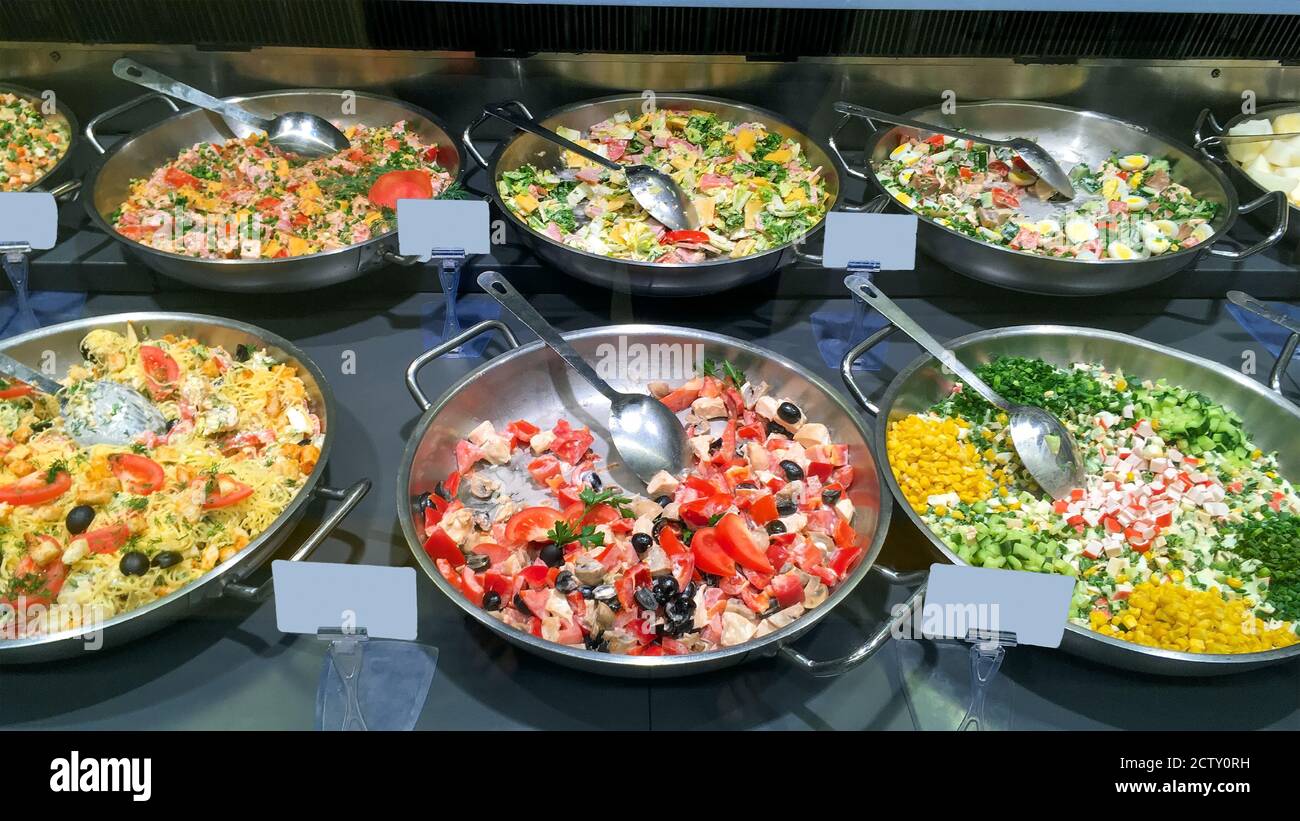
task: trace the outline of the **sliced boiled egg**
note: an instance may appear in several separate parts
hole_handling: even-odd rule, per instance
[[[1144,239],[1144,248],[1152,255],[1156,255],[1164,253],[1169,250],[1171,243],[1167,238],[1159,234]]]
[[[1117,200],[1127,194],[1127,187],[1121,179],[1117,178],[1111,178],[1103,181],[1101,189],[1101,193],[1106,200]]]
[[[889,156],[891,160],[900,161],[909,156],[916,156],[910,143],[902,143],[892,150]]]
[[[1209,223],[1201,223],[1194,227],[1191,235],[1201,243],[1213,236],[1214,230]]]
[[[1129,171],[1139,171],[1145,169],[1150,163],[1150,157],[1145,154],[1136,153],[1119,157],[1117,161],[1118,166],[1123,169]]]
[[[898,175],[898,180],[901,184],[906,185],[910,183],[910,181],[914,175],[914,169],[907,169],[902,171]]]
[[[1123,202],[1129,212],[1138,212],[1146,210],[1149,205],[1149,201],[1144,197],[1136,195],[1130,195],[1123,198]]]
[[[1096,239],[1099,235],[1098,229],[1090,220],[1074,219],[1066,222],[1064,229],[1067,239],[1075,243],[1085,243]]]
[[[1167,238],[1173,238],[1177,236],[1179,229],[1177,224],[1170,220],[1156,220],[1151,224],[1157,229]]]
[[[1139,255],[1128,245],[1119,241],[1113,241],[1107,247],[1107,255],[1111,258],[1121,260],[1129,260],[1136,259]]]
[[[1035,225],[1038,232],[1046,236],[1058,234],[1062,231],[1062,226],[1058,221],[1051,219],[1045,219],[1040,221]]]

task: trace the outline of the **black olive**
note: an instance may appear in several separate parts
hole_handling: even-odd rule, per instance
[[[298,444],[301,448],[311,444],[311,437],[304,437],[299,440]]]
[[[663,507],[664,507],[672,503],[673,500],[671,496],[667,495],[660,495],[654,499],[655,503]]]
[[[603,602],[611,611],[617,613],[622,609],[622,605],[616,597],[607,601]]]
[[[596,491],[600,491],[603,483],[599,475],[593,471],[589,476],[588,483],[592,490]]]
[[[667,520],[662,517],[658,517],[653,521],[652,528],[652,537],[657,540],[662,530],[667,524]]]
[[[722,440],[723,439],[719,438],[712,441],[709,448],[711,454],[712,453],[718,451],[722,445]]]
[[[452,497],[445,487],[442,481],[439,481],[436,485],[434,491],[436,494],[445,500],[450,501]]]
[[[635,590],[634,597],[638,605],[644,610],[657,610],[658,602],[653,591],[647,587],[642,587]]]
[[[523,614],[527,616],[532,616],[533,614],[519,594],[515,594],[513,601],[514,606]]]
[[[554,583],[555,589],[562,593],[567,594],[578,589],[579,585],[577,580],[573,573],[567,569],[560,572],[557,576]]]
[[[644,553],[653,545],[654,540],[650,534],[639,532],[633,534],[631,538],[631,544],[639,555]]]
[[[768,534],[774,535],[788,532],[786,527],[778,518],[770,521],[764,526]]]
[[[841,498],[841,492],[839,489],[831,488],[826,488],[822,490],[821,498],[824,504],[828,505],[833,505]]]
[[[747,489],[757,489],[758,485],[756,483],[748,481],[744,481],[737,484],[735,490]]]
[[[165,432],[170,432],[176,424],[178,420],[176,419],[168,418],[165,423]]]
[[[776,506],[779,516],[790,516],[797,512],[797,505],[787,497],[781,499]]]
[[[580,586],[580,593],[584,599],[594,599],[594,587],[588,585]]]
[[[501,606],[501,598],[498,592],[494,591],[488,591],[484,594],[483,601],[483,608],[488,611],[493,611],[498,610]]]
[[[691,619],[692,601],[683,597],[675,597],[666,602],[664,609],[665,617],[672,623],[680,623],[685,622]]]
[[[697,590],[697,586],[695,581],[691,581],[681,593],[680,597],[684,598],[691,601],[691,607],[694,608],[694,597]]]
[[[802,418],[802,414],[797,405],[787,401],[782,403],[778,406],[777,415],[782,421],[793,424],[798,422]]]
[[[89,528],[95,517],[95,512],[94,508],[88,505],[78,505],[71,509],[67,515],[66,520],[66,525],[69,532],[74,535],[83,533]]]
[[[804,479],[804,472],[797,462],[790,460],[782,460],[779,464],[788,481],[797,481]]]
[[[235,357],[238,362],[245,362],[249,360],[251,356],[251,351],[248,345],[242,344],[237,344]]]
[[[593,636],[588,636],[584,638],[584,643],[587,649],[597,652],[609,653],[609,646],[608,641],[602,638],[598,638]]]
[[[471,552],[466,558],[466,565],[472,570],[476,572],[486,570],[491,564],[491,559],[487,556],[483,554]]]
[[[119,564],[119,568],[123,575],[132,576],[137,576],[142,575],[147,572],[150,566],[150,559],[144,553],[137,551],[129,551],[124,554]]]
[[[431,496],[429,492],[425,492],[416,497],[415,504],[417,512],[422,513],[431,505]]]
[[[660,603],[665,603],[675,597],[679,592],[679,587],[676,579],[672,576],[660,576],[653,581],[653,593],[656,600]]]
[[[616,590],[612,585],[606,584],[595,586],[592,592],[592,597],[598,601],[603,601],[607,603],[611,600],[615,600],[617,596]]]
[[[776,435],[785,436],[789,434],[789,430],[776,421],[769,420],[766,424],[765,429],[765,433],[767,436]]]
[[[182,561],[183,557],[180,552],[172,550],[158,552],[152,559],[152,566],[160,568],[166,568],[177,564]]]
[[[539,557],[548,567],[557,567],[563,564],[563,548],[559,545],[554,543],[550,543],[540,548]]]

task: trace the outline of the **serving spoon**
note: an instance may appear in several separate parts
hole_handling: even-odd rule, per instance
[[[1057,192],[1069,199],[1075,198],[1075,192],[1068,175],[1045,148],[1035,142],[1021,137],[1006,139],[995,139],[926,122],[890,114],[847,102],[839,101],[832,106],[839,113],[871,120],[879,120],[893,124],[961,139],[971,139],[984,144],[1012,149],[1028,165],[1030,169]]]
[[[690,464],[689,445],[684,427],[674,412],[656,398],[645,394],[625,393],[613,389],[504,277],[493,271],[485,271],[476,279],[483,289],[531,330],[571,368],[610,401],[609,427],[615,447],[624,464],[646,484],[661,470],[678,477]]]
[[[20,380],[57,399],[65,424],[65,430],[79,445],[88,446],[97,444],[118,445],[129,444],[146,431],[161,435],[166,429],[166,420],[154,405],[139,392],[126,385],[108,380],[83,381],[72,391],[40,372],[27,366],[6,354],[0,352],[0,375]]]
[[[563,147],[609,170],[625,173],[629,190],[636,202],[656,219],[671,230],[690,230],[698,227],[698,219],[694,207],[682,189],[668,174],[645,164],[623,165],[586,148],[544,127],[534,119],[516,111],[505,104],[493,103],[483,107],[486,113],[520,129],[534,134]]]
[[[1026,469],[1044,491],[1055,499],[1067,499],[1073,489],[1084,487],[1084,470],[1078,447],[1071,433],[1056,416],[1041,408],[1010,402],[991,388],[949,350],[926,332],[868,279],[860,275],[851,275],[845,278],[845,284],[851,292],[879,312],[956,375],[968,386],[992,405],[1005,412],[1009,418],[1008,428],[1015,449]]]
[[[213,112],[227,119],[237,121],[267,134],[270,143],[281,150],[306,158],[314,158],[333,155],[349,147],[350,141],[338,128],[322,117],[304,112],[288,112],[269,119],[253,114],[237,104],[219,99],[127,58],[122,58],[113,63],[112,72],[120,78]]]

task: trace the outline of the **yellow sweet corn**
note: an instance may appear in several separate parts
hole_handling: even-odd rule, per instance
[[[1148,581],[1134,587],[1127,601],[1127,608],[1111,616],[1098,609],[1089,614],[1089,625],[1097,632],[1142,645],[1185,652],[1208,653],[1241,653],[1258,652],[1289,646],[1300,640],[1290,625],[1267,630],[1264,622],[1251,613],[1249,600],[1240,598],[1227,600],[1218,591],[1187,588],[1175,582],[1163,583]]]
[[[955,492],[961,501],[971,504],[988,498],[994,485],[985,470],[974,445],[959,438],[959,432],[966,426],[961,420],[939,419],[918,415],[913,415],[890,424],[887,436],[887,445],[896,477],[908,501],[919,511],[927,510],[929,496]],[[948,509],[940,505],[934,512],[946,516]]]

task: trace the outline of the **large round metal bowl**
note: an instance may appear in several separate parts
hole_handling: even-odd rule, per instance
[[[269,583],[256,589],[240,582],[267,559],[284,543],[303,513],[309,497],[316,495],[343,502],[303,544],[293,559],[302,559],[317,546],[370,488],[365,478],[342,492],[320,484],[335,437],[331,427],[335,416],[335,398],[321,371],[298,347],[278,336],[249,324],[212,316],[167,312],[137,312],[89,318],[47,327],[0,342],[0,351],[36,368],[52,360],[57,364],[56,379],[64,375],[69,367],[82,361],[78,344],[92,329],[105,328],[124,332],[129,322],[141,333],[185,335],[233,351],[239,344],[266,349],[273,358],[295,367],[306,387],[313,411],[320,417],[325,436],[317,465],[297,495],[275,521],[238,553],[190,584],[147,605],[84,628],[23,638],[0,638],[0,664],[40,662],[73,656],[90,648],[113,646],[144,636],[184,616],[222,594],[256,601],[270,592]]]
[[[79,182],[73,178],[73,165],[71,161],[79,140],[79,128],[75,117],[69,108],[56,96],[55,101],[55,113],[51,118],[65,125],[69,137],[69,141],[59,161],[43,175],[21,190],[48,192],[60,197],[79,188]],[[27,100],[40,110],[45,104],[40,92],[20,86],[0,82],[0,93],[11,93]]]
[[[1120,333],[1073,326],[1032,325],[977,332],[949,341],[946,346],[972,367],[1000,356],[1036,357],[1066,368],[1076,361],[1097,362],[1136,377],[1167,379],[1170,383],[1201,391],[1237,412],[1260,449],[1277,452],[1281,470],[1292,476],[1300,475],[1300,410],[1280,395],[1240,373],[1195,356]],[[1243,654],[1196,654],[1146,647],[1112,638],[1073,624],[1068,624],[1061,644],[1063,650],[1100,663],[1137,672],[1181,676],[1200,676],[1238,673],[1300,657],[1300,644],[1267,652]],[[955,381],[930,354],[921,354],[897,374],[876,406],[863,396],[845,368],[840,369],[848,386],[867,410],[876,414],[875,451],[882,459],[886,483],[915,526],[950,563],[963,562],[934,534],[904,497],[889,462],[885,436],[890,422],[925,410],[950,393]],[[893,328],[887,327],[846,354],[846,363],[852,363]]]
[[[739,259],[721,258],[693,264],[649,263],[598,255],[563,244],[529,227],[505,206],[496,186],[500,175],[527,163],[554,170],[564,167],[560,147],[531,133],[519,132],[499,143],[490,158],[484,158],[473,143],[473,130],[489,116],[485,113],[467,127],[462,138],[468,153],[485,167],[496,207],[544,261],[582,280],[614,290],[648,295],[683,296],[716,293],[767,277],[796,260],[793,242]],[[840,200],[841,164],[817,143],[772,112],[746,104],[704,96],[680,94],[660,94],[655,99],[660,109],[697,109],[717,114],[720,118],[734,122],[759,122],[772,131],[799,142],[814,168],[820,166],[829,196],[827,211],[833,210]],[[622,111],[639,111],[644,102],[640,94],[625,94],[571,104],[540,117],[541,124],[552,130],[562,126],[582,131]],[[822,231],[821,223],[802,236],[806,239]],[[527,110],[521,102],[512,101],[507,104]]]
[[[1077,296],[1109,294],[1150,285],[1194,264],[1206,254],[1233,259],[1244,258],[1276,243],[1286,229],[1288,215],[1284,196],[1268,194],[1241,205],[1224,173],[1193,150],[1141,127],[1104,114],[1038,102],[1016,101],[989,101],[960,104],[952,115],[944,114],[938,105],[913,110],[904,117],[940,124],[993,138],[1025,137],[1038,141],[1067,169],[1082,161],[1095,166],[1115,152],[1168,157],[1173,163],[1173,179],[1189,188],[1194,195],[1217,203],[1222,207],[1212,222],[1215,240],[1173,253],[1133,261],[1056,258],[1017,251],[974,239],[919,215],[918,244],[925,253],[959,273],[1005,288],[1039,294]],[[1247,213],[1272,204],[1273,230],[1263,241],[1243,250],[1217,247],[1241,213]],[[904,137],[917,135],[916,129],[893,127],[877,129],[868,139],[864,151],[868,172],[850,171],[885,193],[873,170]],[[917,213],[891,197],[892,206],[910,213]],[[848,122],[847,116],[836,128],[837,132]],[[832,138],[832,150],[839,151]]]
[[[1201,111],[1194,129],[1195,144],[1205,158],[1222,166],[1241,196],[1248,199],[1254,199],[1269,193],[1245,172],[1240,164],[1227,155],[1211,151],[1206,141],[1225,134],[1242,122],[1260,119],[1271,119],[1284,114],[1300,112],[1300,103],[1280,103],[1258,108],[1254,114],[1239,114],[1221,126],[1208,108]],[[1288,227],[1284,236],[1284,244],[1293,249],[1300,241],[1300,208],[1288,201],[1289,211]],[[1247,218],[1264,232],[1273,228],[1266,215],[1254,211]]]
[[[96,116],[86,127],[87,139],[105,156],[85,177],[86,194],[82,197],[92,223],[152,269],[194,286],[212,290],[243,292],[286,292],[310,290],[348,281],[389,262],[402,261],[396,256],[397,236],[396,230],[344,248],[302,256],[273,259],[203,259],[156,250],[121,235],[112,228],[110,216],[126,199],[131,180],[149,177],[155,170],[198,142],[222,141],[252,133],[251,127],[237,123],[233,129],[222,117],[202,109],[186,109],[117,142],[105,151],[95,131],[107,120],[150,100],[161,101],[175,109],[169,98],[150,93]],[[265,92],[226,98],[265,118],[289,111],[303,111],[321,116],[344,127],[355,124],[384,125],[403,119],[425,142],[439,146],[438,163],[458,182],[463,168],[456,142],[432,114],[412,104],[373,94],[356,92],[354,113],[344,115],[342,92],[336,90],[310,89]]]
[[[887,532],[891,504],[882,505],[880,477],[864,422],[832,388],[784,357],[738,340],[707,332],[669,326],[627,325],[586,330],[564,335],[590,363],[642,347],[649,355],[684,356],[689,369],[702,347],[704,357],[730,360],[754,381],[765,381],[800,405],[810,418],[827,424],[837,440],[848,444],[856,478],[848,494],[858,511],[853,524],[866,555],[854,572],[836,588],[824,603],[781,630],[734,647],[684,656],[637,657],[596,652],[549,642],[506,626],[470,602],[445,581],[422,546],[423,539],[416,529],[418,495],[431,492],[455,467],[455,444],[481,421],[524,418],[548,426],[563,417],[590,428],[596,440],[592,448],[604,458],[609,452],[608,400],[570,370],[539,341],[510,350],[479,366],[430,403],[414,383],[419,368],[461,340],[454,340],[417,358],[408,369],[408,384],[424,411],[409,439],[396,482],[398,519],[415,560],[439,589],[470,618],[520,648],[569,667],[602,674],[632,677],[666,677],[707,672],[784,650],[791,660],[813,671],[819,668],[784,646],[807,631],[853,591],[874,563]],[[644,390],[644,381],[609,378],[616,390]],[[465,338],[493,328],[504,329],[498,322],[486,322],[466,332]],[[884,632],[864,646],[873,651],[889,636]],[[853,657],[859,662],[870,652]]]

